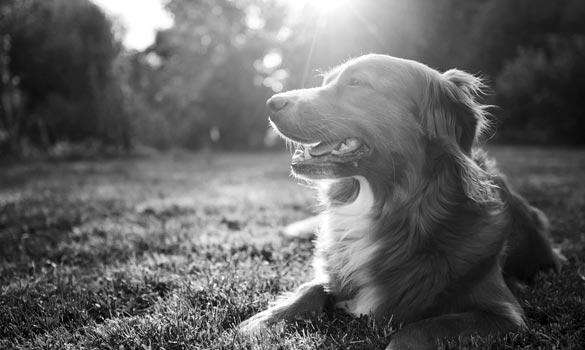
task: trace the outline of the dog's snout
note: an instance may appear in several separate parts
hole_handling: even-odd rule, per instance
[[[284,109],[289,103],[289,101],[285,97],[277,95],[276,95],[268,99],[266,103],[271,112],[275,113],[280,111]]]

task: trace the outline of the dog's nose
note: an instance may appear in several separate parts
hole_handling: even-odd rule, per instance
[[[271,112],[278,112],[284,109],[289,103],[289,102],[285,97],[277,95],[274,96],[268,99],[266,103]]]

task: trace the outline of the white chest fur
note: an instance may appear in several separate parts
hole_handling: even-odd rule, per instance
[[[316,277],[324,282],[328,283],[334,295],[343,299],[351,295],[351,299],[339,302],[338,306],[355,315],[370,314],[378,305],[380,298],[371,274],[371,260],[378,252],[378,246],[372,238],[372,209],[374,205],[374,197],[370,185],[364,177],[356,177],[360,185],[359,193],[354,201],[346,205],[329,208],[322,216],[322,223],[317,237],[315,267]],[[323,183],[324,188],[322,193],[326,193],[331,183]]]

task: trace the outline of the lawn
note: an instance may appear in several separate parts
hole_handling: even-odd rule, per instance
[[[311,277],[310,260],[313,248],[311,240],[287,240],[278,234],[284,224],[309,216],[314,208],[313,194],[289,178],[289,155],[282,153],[196,155],[177,153],[166,156],[98,161],[44,162],[0,165],[0,348],[65,349],[95,348],[120,349],[383,349],[399,325],[376,324],[364,317],[357,319],[336,311],[292,327],[278,327],[260,339],[247,339],[238,335],[233,329],[240,321],[265,308],[269,301]],[[491,151],[517,190],[549,215],[552,225],[555,244],[563,249],[568,261],[561,274],[541,274],[533,285],[518,291],[518,297],[526,312],[529,330],[516,332],[499,339],[474,339],[459,346],[490,349],[507,348],[581,349],[585,341],[585,150],[494,147]]]

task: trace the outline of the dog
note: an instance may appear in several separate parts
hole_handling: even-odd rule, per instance
[[[551,247],[547,217],[511,189],[493,161],[477,144],[486,127],[489,107],[478,102],[485,86],[480,78],[456,69],[441,73],[419,62],[384,55],[370,54],[353,59],[329,71],[320,87],[289,91],[275,95],[267,101],[271,125],[289,143],[296,147],[291,166],[293,175],[316,187],[323,209],[315,242],[314,278],[264,311],[243,322],[239,330],[252,334],[280,321],[291,321],[317,314],[326,308],[337,307],[357,316],[367,315],[381,321],[391,320],[404,326],[392,337],[388,349],[435,349],[439,339],[473,335],[499,334],[526,327],[522,308],[508,285],[514,281],[528,281],[540,270],[561,268],[563,256]]]

